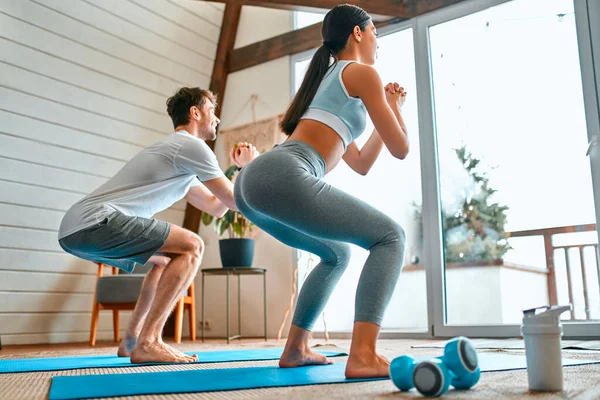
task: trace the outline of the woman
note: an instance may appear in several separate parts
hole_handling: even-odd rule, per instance
[[[389,361],[376,353],[376,342],[384,312],[392,295],[403,264],[405,245],[404,230],[389,217],[362,201],[322,181],[323,176],[334,168],[342,158],[354,170],[362,175],[369,171],[384,144],[395,158],[404,159],[410,149],[401,110],[407,92],[396,83],[384,85],[373,67],[377,50],[376,29],[367,13],[358,7],[345,4],[330,10],[325,17],[322,30],[323,44],[315,53],[302,84],[281,122],[281,128],[289,137],[287,141],[255,159],[240,172],[234,188],[236,205],[249,220],[285,244],[316,254],[322,259],[307,279],[300,294],[285,349],[279,363],[283,367],[332,363],[326,358],[310,350],[308,343],[310,331],[349,262],[350,250],[346,243],[353,243],[370,251],[357,287],[352,343],[346,369],[346,377],[351,378],[388,376]],[[365,129],[367,111],[376,129],[360,151],[354,141]],[[334,58],[334,64],[329,66],[330,56]]]

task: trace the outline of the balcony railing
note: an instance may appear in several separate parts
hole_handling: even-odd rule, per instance
[[[548,289],[548,297],[551,305],[557,304],[557,287],[555,267],[555,256],[559,253],[563,253],[565,261],[569,303],[574,304],[574,295],[572,274],[573,263],[571,259],[571,249],[577,249],[579,253],[583,290],[583,295],[585,306],[586,319],[590,320],[590,297],[588,293],[591,283],[587,281],[585,260],[584,255],[584,248],[591,247],[594,249],[599,291],[600,289],[600,261],[598,243],[583,243],[567,245],[553,245],[553,236],[559,234],[585,232],[596,231],[596,224],[587,224],[585,225],[578,225],[541,229],[509,232],[509,237],[527,237],[542,236],[544,241],[546,265],[548,272],[548,277],[547,281]],[[571,321],[575,319],[575,313],[571,310],[570,317]]]

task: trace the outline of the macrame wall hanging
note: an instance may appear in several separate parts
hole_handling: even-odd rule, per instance
[[[270,111],[271,109],[268,105],[259,99],[258,95],[253,94],[241,108],[232,121],[237,119],[249,104],[252,112],[252,122],[239,126],[220,131],[220,140],[223,140],[223,148],[225,159],[229,159],[229,153],[234,144],[241,142],[247,142],[253,144],[257,148],[260,153],[266,152],[285,139],[285,135],[281,131],[278,125],[282,115],[277,115],[264,119],[256,120],[256,105],[259,104],[266,106]]]

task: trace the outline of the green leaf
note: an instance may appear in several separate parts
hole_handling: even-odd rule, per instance
[[[238,221],[238,222],[233,223],[232,225],[234,232],[240,236],[242,236],[242,232],[243,226],[242,228],[242,223]]]
[[[201,219],[203,224],[207,226],[211,224],[214,218],[213,216],[203,211]]]
[[[236,165],[232,165],[234,166],[230,166],[225,172],[225,176],[230,180],[232,179],[232,177],[235,173],[236,172],[240,170]]]
[[[220,237],[221,236],[222,236],[226,230],[227,230],[230,225],[225,223],[222,223],[220,226],[218,233]]]
[[[234,222],[235,212],[229,209],[223,218],[226,222],[230,224]]]

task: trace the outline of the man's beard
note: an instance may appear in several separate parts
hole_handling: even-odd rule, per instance
[[[216,127],[214,128],[206,128],[201,131],[199,137],[206,141],[211,141],[215,140],[217,136],[216,133]]]

